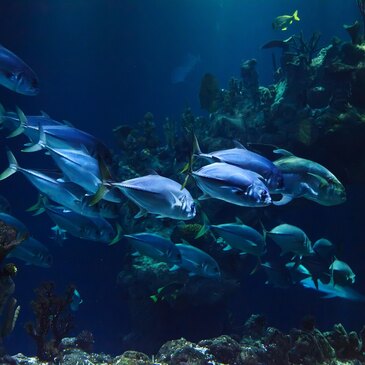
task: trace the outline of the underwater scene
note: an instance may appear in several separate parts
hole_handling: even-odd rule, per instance
[[[0,364],[135,365],[306,365],[365,364],[365,265],[364,215],[365,193],[365,0],[0,0]]]

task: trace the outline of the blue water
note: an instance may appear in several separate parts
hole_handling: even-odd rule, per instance
[[[272,70],[271,52],[259,48],[270,39],[279,39],[301,31],[308,37],[315,31],[322,32],[321,45],[327,45],[334,36],[348,39],[341,25],[351,23],[359,17],[355,1],[345,0],[143,0],[1,0],[0,5],[0,43],[21,57],[36,71],[40,79],[41,92],[35,97],[21,96],[4,88],[0,88],[0,101],[9,109],[19,106],[28,114],[37,114],[42,109],[59,121],[64,119],[102,139],[106,144],[115,149],[112,129],[123,123],[135,125],[148,110],[153,113],[156,121],[162,123],[166,117],[178,118],[185,107],[190,106],[196,115],[206,113],[200,109],[198,95],[201,77],[209,71],[217,77],[221,87],[225,87],[232,76],[239,77],[240,61],[253,58],[258,60],[257,68],[261,86],[272,83]],[[36,191],[19,174],[1,183],[0,192],[11,202],[13,214],[25,222],[37,238],[49,244],[55,259],[54,266],[48,270],[22,265],[16,278],[16,296],[22,308],[15,332],[5,341],[9,352],[35,353],[34,344],[23,329],[24,323],[33,318],[29,303],[34,296],[32,290],[45,280],[54,280],[61,293],[70,282],[74,283],[85,300],[76,316],[76,333],[84,328],[93,331],[96,341],[95,350],[116,353],[122,352],[121,339],[129,330],[128,305],[115,284],[124,250],[123,244],[110,247],[73,239],[66,241],[63,248],[53,244],[48,240],[50,223],[47,217],[32,217],[23,211],[36,201]],[[251,313],[265,313],[272,325],[285,329],[299,324],[300,317],[308,313],[316,314],[319,325],[325,328],[336,322],[342,322],[352,329],[357,329],[364,320],[363,305],[337,300],[323,301],[314,293],[297,289],[282,291],[263,285],[264,278],[260,274],[255,278],[247,278],[240,294],[233,299],[232,308],[243,322]],[[362,186],[350,186],[348,203],[343,206],[327,208],[305,203],[302,210],[286,209],[284,213],[292,224],[297,224],[315,238],[328,237],[340,247],[343,260],[350,262],[357,275],[357,287],[361,290],[364,286],[362,221],[361,216],[364,194]],[[287,33],[274,32],[271,27],[272,20],[280,14],[292,14],[298,8],[301,21],[291,25]],[[36,155],[26,156],[18,154],[20,163],[27,167],[49,167],[48,163]],[[199,58],[176,82],[171,78],[175,69],[184,64],[189,54]],[[19,140],[6,140],[2,137],[1,141],[17,151]],[[1,171],[7,164],[3,148],[0,154]]]

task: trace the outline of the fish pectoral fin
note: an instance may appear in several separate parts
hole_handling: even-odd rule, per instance
[[[176,207],[180,207],[182,206],[182,202],[180,201],[176,195],[171,192],[171,196],[172,195],[174,202],[173,200],[172,208]]]
[[[172,272],[176,271],[180,269],[180,266],[176,265],[173,265],[170,269],[169,267],[169,271]]]
[[[293,196],[288,194],[282,194],[282,198],[281,199],[277,201],[273,201],[273,204],[277,206],[280,206],[285,205],[292,201],[293,200]]]
[[[199,197],[198,198],[199,202],[201,200],[205,200],[213,198],[211,196],[205,193]]]
[[[223,251],[228,251],[232,250],[232,247],[229,245],[227,245],[227,246],[223,248]]]
[[[281,30],[283,31],[287,30],[287,27],[283,28]]]
[[[146,209],[142,208],[140,208],[139,212],[133,217],[137,219],[145,216],[146,216],[148,212],[147,211]]]

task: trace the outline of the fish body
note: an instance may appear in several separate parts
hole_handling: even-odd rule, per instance
[[[4,222],[5,224],[15,228],[15,229],[17,233],[17,239],[21,239],[20,238],[29,236],[29,231],[27,227],[19,220],[11,215],[8,214],[4,212],[0,212],[0,221]]]
[[[65,231],[73,236],[81,239],[107,243],[112,243],[117,237],[117,233],[110,223],[102,217],[89,217],[81,215],[71,210],[62,207],[49,204],[45,204],[46,212],[59,229]],[[122,237],[118,237],[119,240]]]
[[[281,189],[283,186],[283,178],[280,170],[271,161],[256,153],[248,150],[242,145],[235,141],[236,148],[217,151],[209,153],[202,153],[198,147],[197,155],[200,157],[206,158],[211,161],[218,162],[222,162],[255,172],[263,177],[268,187],[273,190]]]
[[[353,284],[355,281],[356,276],[348,264],[340,260],[337,259],[333,261],[333,262],[329,268],[332,274],[334,285],[342,285]]]
[[[167,217],[172,219],[187,220],[194,218],[196,214],[195,202],[186,188],[182,189],[180,184],[168,178],[155,174],[144,176],[124,181],[120,183],[111,183],[111,185],[119,189],[130,199],[140,207],[140,211],[135,217],[138,218],[146,213],[157,214],[159,218]]]
[[[33,237],[29,237],[14,248],[8,255],[8,257],[16,258],[25,262],[29,265],[32,265],[45,268],[49,268],[53,262],[53,258],[49,251],[47,247]]]
[[[263,236],[253,228],[249,226],[243,224],[239,224],[227,223],[229,224],[212,225],[211,228],[219,234],[231,248],[237,249],[244,253],[253,254],[251,255],[259,256],[263,255],[265,251],[265,241]]]
[[[334,183],[329,183],[323,179],[312,174],[296,172],[295,173],[287,172],[283,172],[284,189],[276,191],[284,196],[283,200],[287,203],[293,199],[302,197],[303,198],[314,201],[321,205],[328,206],[332,206],[344,203],[346,200],[346,193],[342,184]]]
[[[271,204],[272,202],[268,189],[262,180],[264,179],[255,172],[243,169],[236,166],[223,163],[214,163],[203,167],[196,171],[191,172],[200,189],[207,195],[213,198],[219,199],[236,205],[252,207],[263,207]]]
[[[142,255],[152,258],[157,261],[161,262],[165,262],[171,264],[181,264],[181,254],[177,247],[169,240],[157,234],[149,233],[139,233],[135,234],[124,235],[126,236],[136,250]]]
[[[77,289],[74,289],[71,299],[70,305],[70,309],[73,311],[77,311],[79,308],[80,304],[84,303],[83,302],[83,301],[80,294]]]
[[[311,279],[312,278],[307,278],[299,282],[303,287],[317,291],[326,294],[321,298],[333,298],[337,297],[353,301],[365,302],[365,296],[351,288],[347,286],[335,285],[333,283],[325,284],[318,282],[318,290]]]
[[[273,29],[276,30],[283,30],[281,31],[287,30],[287,27],[295,21],[299,21],[300,19],[298,16],[298,12],[297,10],[292,14],[294,15],[282,15],[275,18],[272,24]]]
[[[155,294],[150,296],[150,297],[153,301],[155,303],[159,301],[172,300],[176,300],[176,299],[183,288],[184,288],[185,284],[180,282],[172,282],[162,287],[158,288]]]
[[[62,183],[36,170],[26,169],[19,166],[13,154],[9,150],[7,153],[9,161],[9,168],[0,175],[0,180],[4,179],[16,172],[20,171],[28,180],[40,192],[55,202],[83,215],[98,217],[100,215],[96,207],[90,206],[82,199],[83,193],[77,185],[73,185],[69,183]]]
[[[63,149],[53,148],[47,145],[46,135],[42,126],[40,129],[40,137],[39,141],[36,145],[47,150],[50,154],[56,164],[69,180],[85,189],[88,193],[95,194],[102,185],[102,178],[100,172],[98,161],[85,150],[69,149]],[[121,202],[121,198],[118,194],[116,190],[109,190],[102,198],[106,200],[117,203]],[[33,145],[30,149],[35,150]]]
[[[220,269],[216,261],[209,255],[205,252],[195,247],[188,244],[176,244],[176,246],[179,250],[181,254],[182,261],[180,267],[188,271],[192,275],[202,276],[203,277],[217,279],[221,277]]]
[[[0,84],[13,91],[21,94],[26,95],[33,96],[39,94],[39,81],[37,76],[31,68],[22,60],[16,55],[12,52],[6,48],[0,45]]]
[[[270,231],[266,233],[269,237],[273,239],[278,246],[282,249],[282,255],[290,252],[296,255],[301,256],[305,256],[310,255],[313,251],[310,240],[307,236],[304,231],[297,227],[289,224],[282,224],[277,226]]]
[[[261,264],[261,266],[264,270],[267,277],[266,285],[267,284],[277,288],[286,289],[290,287],[292,285],[291,276],[287,268],[284,265],[283,267],[269,262],[266,262]]]

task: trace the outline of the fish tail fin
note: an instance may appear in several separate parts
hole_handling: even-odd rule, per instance
[[[3,105],[0,102],[0,128],[1,130],[3,126],[2,125],[4,121],[4,116],[6,112],[6,111]]]
[[[7,152],[8,162],[9,160],[9,166],[5,171],[0,174],[0,180],[3,180],[15,173],[18,170],[19,166],[15,157],[11,151],[9,149]]]
[[[113,245],[118,242],[119,242],[123,235],[122,231],[122,227],[117,223],[116,225],[117,231],[116,235],[113,240],[109,243],[109,245]]]
[[[261,218],[259,221],[261,228],[263,232],[264,243],[265,241],[266,243],[266,238],[268,230],[267,232],[267,230],[263,224],[261,220]]]
[[[28,212],[36,212],[32,215],[38,215],[44,212],[45,210],[45,203],[44,199],[45,199],[40,193],[38,196],[38,199],[36,203],[30,207],[25,210]]]
[[[301,20],[300,19],[298,16],[298,10],[296,10],[293,15],[293,19],[297,21]]]
[[[193,135],[193,155],[198,155],[202,154],[202,152],[199,145],[198,140],[194,132]]]
[[[108,189],[104,184],[100,184],[99,188],[98,189],[94,195],[90,200],[89,202],[89,206],[93,206],[97,204],[100,200],[102,200],[104,196],[108,193],[109,190]]]
[[[203,220],[203,224],[201,229],[199,231],[194,238],[197,239],[201,237],[207,233],[209,231],[210,227],[210,223],[208,217],[205,213],[205,212],[201,210],[201,215]]]
[[[38,151],[42,149],[46,148],[46,135],[44,131],[44,129],[42,125],[39,125],[38,130],[39,128],[39,141],[36,143],[26,148],[22,149],[22,152],[33,152]]]
[[[151,295],[150,297],[155,304],[158,300],[158,297],[155,295]]]
[[[27,125],[27,119],[23,111],[18,107],[16,107],[16,111],[20,123],[18,127],[7,136],[6,138],[12,138],[17,136],[23,133],[25,128]]]
[[[250,275],[253,275],[254,274],[261,268],[262,262],[260,258],[261,257],[257,257],[257,261],[256,265],[250,273]]]

